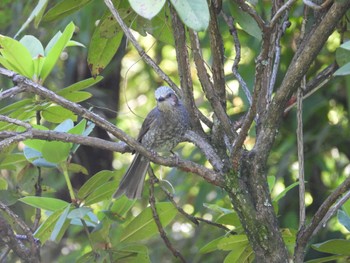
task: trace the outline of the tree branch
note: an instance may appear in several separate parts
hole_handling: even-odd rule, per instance
[[[160,220],[156,207],[155,203],[154,190],[154,186],[155,182],[154,178],[156,178],[151,167],[148,168],[148,173],[151,174],[150,179],[150,189],[149,202],[151,207],[153,218],[157,226],[159,233],[165,244],[171,253],[182,262],[185,263],[186,261],[182,254],[172,245],[168,237],[167,236],[165,231],[160,221]]]
[[[298,263],[303,261],[305,249],[307,242],[311,239],[313,235],[315,235],[320,228],[318,227],[327,215],[329,212],[333,204],[337,201],[340,196],[349,191],[350,185],[350,176],[345,181],[332,192],[323,203],[312,218],[310,223],[306,227],[300,231],[298,233],[296,241],[296,245],[294,255],[294,262]]]
[[[27,262],[32,263],[40,262],[40,247],[38,241],[34,238],[32,233],[29,227],[25,223],[18,215],[14,213],[4,204],[0,200],[0,209],[6,213],[22,230],[26,236],[29,243],[29,248],[26,247],[17,237],[14,233],[11,227],[1,215],[0,218],[0,240],[11,248],[16,254],[18,256]]]

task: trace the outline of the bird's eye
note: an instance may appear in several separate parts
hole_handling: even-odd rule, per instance
[[[166,98],[170,98],[172,94],[170,93],[169,92],[166,96]]]

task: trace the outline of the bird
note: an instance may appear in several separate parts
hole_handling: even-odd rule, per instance
[[[172,89],[166,86],[159,86],[155,92],[155,98],[157,102],[157,106],[150,111],[146,117],[141,127],[137,140],[145,147],[153,152],[170,152],[178,144],[183,141],[184,141],[183,136],[190,127],[190,120],[188,112],[183,103]],[[149,167],[150,163],[149,159],[148,159],[137,152],[133,152],[135,155],[131,164],[122,178],[118,188],[113,196],[114,198],[118,198],[124,194],[128,199],[141,199],[143,190],[146,173]]]

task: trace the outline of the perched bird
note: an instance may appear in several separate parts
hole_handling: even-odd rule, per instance
[[[187,129],[189,129],[190,124],[188,112],[182,102],[171,88],[164,86],[160,86],[155,92],[155,97],[158,105],[148,114],[143,123],[137,139],[141,144],[152,151],[165,152],[169,152],[179,143],[183,140],[182,138]],[[136,152],[133,160],[130,166],[121,180],[118,188],[114,196],[116,198],[124,194],[130,199],[140,199],[142,195],[145,177],[147,171],[150,163],[148,159]]]

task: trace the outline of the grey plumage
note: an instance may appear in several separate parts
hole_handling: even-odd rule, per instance
[[[184,105],[171,88],[164,86],[160,86],[155,92],[155,97],[157,101],[157,106],[148,114],[143,123],[137,139],[142,145],[151,150],[159,152],[170,152],[177,144],[181,142],[184,134],[189,127],[190,126],[188,113]],[[137,152],[130,166],[123,177],[114,196],[116,198],[124,194],[130,199],[141,198],[144,184],[145,177],[149,164],[149,160],[138,153]]]

